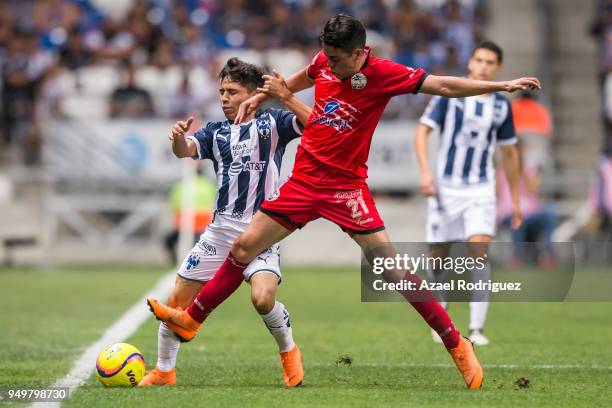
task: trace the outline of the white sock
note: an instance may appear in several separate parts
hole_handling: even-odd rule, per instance
[[[292,336],[292,329],[290,323],[289,313],[283,304],[277,301],[276,301],[272,310],[267,314],[261,316],[265,324],[275,339],[279,347],[279,352],[287,352],[291,350],[296,346]]]
[[[158,354],[157,367],[163,371],[170,371],[175,367],[178,353],[180,346],[180,342],[174,333],[162,322],[159,327],[158,334]]]
[[[488,310],[489,302],[470,302],[470,318],[469,329],[470,331],[477,330],[483,330]]]
[[[471,294],[472,301],[470,303],[470,317],[469,330],[483,330],[485,322],[489,305],[490,291],[473,291]],[[471,282],[488,281],[491,277],[490,264],[486,263],[485,268],[479,270],[475,268],[470,271],[471,275]]]

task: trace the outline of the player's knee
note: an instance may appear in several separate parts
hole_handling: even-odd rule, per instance
[[[252,303],[255,308],[259,314],[266,314],[270,312],[273,308],[275,303],[275,295],[274,291],[270,288],[263,288],[255,291],[252,291],[251,296]]]
[[[231,253],[235,259],[241,262],[247,263],[251,261],[253,257],[251,253],[252,251],[250,243],[247,237],[245,237],[243,233],[237,237],[232,246]]]

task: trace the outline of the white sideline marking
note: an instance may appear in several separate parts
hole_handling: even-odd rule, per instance
[[[163,298],[167,296],[174,284],[176,273],[174,269],[171,272],[166,274],[157,282],[155,286],[151,289],[124,313],[113,325],[108,328],[100,339],[93,343],[83,352],[70,371],[66,376],[52,384],[51,387],[69,387],[69,398],[89,377],[94,370],[98,355],[103,348],[111,344],[122,342],[135,333],[138,329],[151,315],[145,301],[145,297],[150,297]],[[60,407],[61,402],[37,402],[30,405],[33,407]]]
[[[531,365],[509,364],[488,364],[482,364],[483,368],[504,369],[549,369],[553,370],[562,369],[589,369],[612,370],[612,366],[608,366],[595,364],[590,365],[586,364],[539,364]],[[454,368],[455,365],[448,363],[420,364],[414,363],[381,364],[373,363],[354,363],[353,365],[357,367],[396,367],[419,368]],[[309,365],[312,366],[325,366],[327,367],[337,365],[331,363],[329,364],[321,364]]]

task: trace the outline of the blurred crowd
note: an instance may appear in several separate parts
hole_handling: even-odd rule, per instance
[[[597,0],[592,23],[590,29],[597,43],[598,49],[598,57],[599,79],[601,92],[602,110],[601,116],[604,133],[601,156],[598,164],[597,173],[592,184],[589,196],[589,205],[592,216],[588,226],[593,232],[607,231],[604,240],[612,240],[612,0]]]
[[[82,69],[101,65],[112,66],[122,80],[106,96],[108,100],[106,112],[110,117],[178,117],[192,112],[206,120],[215,115],[206,108],[216,104],[216,74],[223,62],[220,57],[234,50],[238,53],[247,49],[262,52],[274,49],[290,49],[299,51],[307,62],[317,52],[319,31],[330,16],[340,12],[352,14],[363,20],[368,28],[369,41],[379,54],[407,65],[418,66],[437,73],[463,74],[473,45],[480,40],[486,19],[484,0],[331,0],[133,0],[128,9],[118,16],[98,6],[95,0],[3,0],[0,4],[0,54],[2,105],[0,129],[2,143],[25,163],[38,163],[42,124],[49,117],[70,116],[63,107],[65,75],[77,77]],[[143,66],[160,70],[179,67],[185,74],[172,95],[164,95],[162,107],[152,95],[156,91],[134,80]],[[391,104],[385,117],[418,117],[426,100],[405,98]],[[208,83],[199,81],[198,87],[209,89],[194,93],[188,72],[195,68],[206,70]]]

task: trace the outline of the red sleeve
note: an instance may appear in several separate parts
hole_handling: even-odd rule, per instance
[[[324,67],[326,62],[326,58],[325,54],[321,51],[316,54],[311,63],[308,67],[308,71],[307,72],[309,77],[314,80],[317,76],[321,67]]]
[[[383,68],[385,77],[383,88],[388,95],[393,96],[411,93],[417,93],[428,74],[426,71],[420,68],[413,68],[391,61],[385,61]]]

